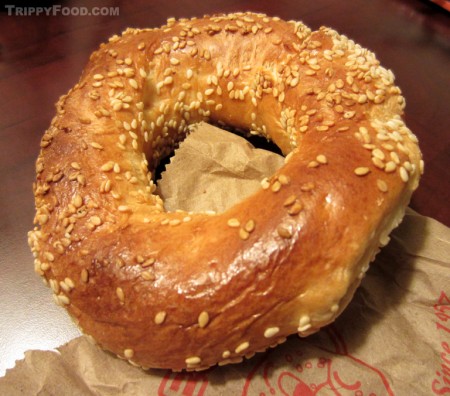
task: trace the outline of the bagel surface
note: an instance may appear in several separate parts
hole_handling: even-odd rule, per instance
[[[142,367],[200,370],[216,364],[234,363],[284,341],[293,332],[305,337],[331,322],[347,305],[379,247],[387,243],[389,233],[400,221],[413,191],[417,186],[423,165],[417,141],[402,120],[404,100],[391,72],[380,66],[374,54],[331,29],[323,27],[314,32],[300,22],[287,22],[260,14],[238,13],[175,21],[171,19],[160,29],[129,29],[94,51],[78,83],[57,102],[57,113],[42,139],[34,189],[36,204],[35,229],[29,233],[29,244],[35,256],[35,270],[50,284],[56,302],[65,307],[84,333],[91,335],[100,346]],[[184,138],[189,125],[202,121],[226,125],[271,139],[286,154],[285,165],[270,178],[262,181],[260,190],[223,213],[165,212],[162,199],[156,195],[152,176],[157,165]]]

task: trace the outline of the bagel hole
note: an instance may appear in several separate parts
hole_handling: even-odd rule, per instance
[[[219,213],[224,211],[261,188],[260,182],[265,177],[270,177],[285,162],[281,151],[275,144],[263,137],[249,134],[249,132],[227,126],[201,123],[193,126],[187,134],[186,139],[178,143],[168,156],[162,159],[154,172],[154,180],[157,186],[156,193],[163,199],[165,208],[169,212],[180,210],[191,212],[199,212],[212,211]]]
[[[250,134],[250,131],[245,131],[231,127],[231,126],[215,124],[211,123],[211,125],[221,129],[221,130],[243,138],[247,141],[256,149],[260,149],[272,152],[273,153],[282,156],[283,154],[279,147],[271,141],[261,136]],[[170,163],[171,159],[174,155],[180,144],[183,140],[182,139],[174,148],[170,153],[170,154],[162,158],[157,166],[153,172],[154,176],[154,180],[157,185],[163,175],[161,174],[166,170],[166,166]],[[187,132],[186,137],[188,136],[190,132]]]

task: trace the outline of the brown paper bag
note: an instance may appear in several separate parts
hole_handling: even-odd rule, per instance
[[[448,227],[408,210],[404,222],[393,232],[391,242],[377,257],[349,306],[335,323],[304,339],[292,335],[284,344],[237,365],[213,368],[201,373],[176,373],[166,370],[150,370],[145,372],[101,350],[84,335],[53,351],[31,351],[0,379],[0,395],[181,395],[186,396],[221,395],[360,395],[450,395],[450,232]],[[214,210],[219,212],[257,189],[262,178],[271,175],[284,161],[279,155],[249,148],[246,140],[203,124],[183,142],[163,174],[157,191],[165,197],[167,209],[179,208],[197,211]]]

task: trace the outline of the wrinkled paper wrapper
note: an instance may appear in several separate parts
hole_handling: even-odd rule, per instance
[[[181,395],[185,396],[230,395],[415,395],[450,394],[450,233],[448,228],[438,222],[408,210],[403,222],[392,234],[391,242],[378,255],[349,306],[335,322],[318,333],[303,339],[293,335],[284,344],[236,365],[217,367],[198,373],[176,373],[166,370],[141,370],[100,349],[86,336],[78,337],[54,351],[31,351],[0,379],[0,395]],[[158,184],[158,192],[164,197],[167,210],[183,209],[188,211],[223,210],[259,188],[261,179],[270,175],[283,164],[283,157],[268,151],[253,148],[245,139],[205,124],[200,124],[177,149]]]

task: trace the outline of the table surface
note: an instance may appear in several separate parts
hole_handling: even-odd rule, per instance
[[[32,185],[35,174],[34,165],[39,149],[39,142],[54,113],[54,104],[58,97],[75,84],[90,53],[109,37],[129,27],[158,27],[169,17],[187,17],[224,12],[249,10],[289,19],[301,20],[314,29],[322,25],[330,26],[374,51],[384,66],[393,70],[407,102],[406,122],[419,139],[426,166],[425,174],[410,206],[418,212],[450,225],[450,185],[448,175],[450,152],[449,139],[450,67],[450,14],[427,0],[355,0],[349,1],[327,0],[228,1],[224,0],[194,1],[154,0],[96,2],[96,6],[118,7],[120,15],[89,16],[39,15],[21,16],[18,9],[3,10],[0,14],[0,90],[5,100],[0,101],[0,272],[0,375],[29,349],[51,349],[76,336],[78,332],[63,311],[54,305],[50,293],[33,271],[33,259],[26,242],[27,231],[31,229],[34,212]],[[63,7],[81,7],[83,2],[58,2]]]

